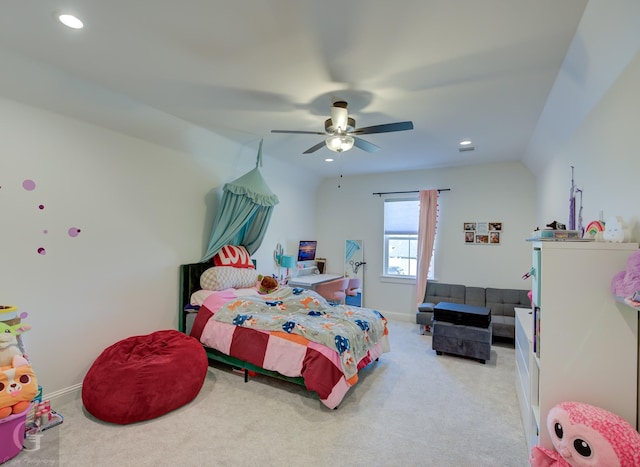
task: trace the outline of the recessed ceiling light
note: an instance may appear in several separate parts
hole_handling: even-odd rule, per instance
[[[335,160],[332,158],[327,158],[326,157],[325,162],[332,162]]]
[[[472,144],[472,141],[470,140],[463,140],[458,143],[462,146],[467,146]]]
[[[58,18],[60,22],[68,27],[75,29],[82,29],[83,27],[83,22],[78,18],[72,15],[68,14],[59,14]]]

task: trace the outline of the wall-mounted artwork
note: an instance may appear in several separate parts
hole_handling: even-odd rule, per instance
[[[501,243],[501,239],[503,228],[502,222],[496,222],[476,221],[474,222],[464,222],[463,226],[464,232],[464,240],[465,244],[481,244],[479,245],[488,244],[496,245]]]

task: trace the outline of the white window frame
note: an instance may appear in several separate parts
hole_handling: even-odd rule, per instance
[[[418,233],[417,229],[419,213],[419,209],[416,209],[416,215],[415,230],[411,229],[406,231],[387,234],[386,227],[387,222],[383,219],[383,270],[382,277],[389,278],[415,281],[417,270],[417,251]],[[391,264],[390,249],[389,243],[394,240],[402,240],[405,239],[409,242],[408,249],[409,256],[405,258],[408,263],[408,272],[401,274],[390,273],[388,269],[395,266]],[[420,198],[416,197],[393,198],[385,199],[384,206],[389,206],[385,203],[404,202],[418,202]],[[435,266],[434,262],[435,252],[435,247],[431,259],[431,266],[429,270],[428,280],[433,280],[435,276]],[[411,254],[413,248],[413,257]],[[398,263],[395,259],[393,262]],[[402,267],[401,263],[398,267]]]

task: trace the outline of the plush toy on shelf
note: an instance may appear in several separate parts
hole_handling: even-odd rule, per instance
[[[532,467],[555,466],[563,467],[592,466],[622,467],[640,466],[640,434],[623,418],[604,409],[580,402],[562,402],[553,407],[549,412],[547,418],[547,427],[555,452],[540,446],[533,446],[529,462]]]

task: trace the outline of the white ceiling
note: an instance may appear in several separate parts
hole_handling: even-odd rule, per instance
[[[0,7],[0,94],[185,151],[196,144],[204,129],[256,150],[259,139],[264,138],[263,153],[325,176],[335,176],[337,168],[345,175],[517,160],[522,158],[588,0],[237,0],[2,0]],[[331,165],[323,160],[333,154],[325,147],[309,156],[301,153],[324,138],[319,135],[271,134],[272,129],[322,131],[333,100],[346,100],[357,127],[412,120],[415,130],[369,135],[363,138],[383,148],[372,155],[354,147]],[[85,22],[84,30],[69,30],[55,21],[55,11],[73,12]],[[457,145],[462,138],[472,139],[477,151],[460,153]]]

